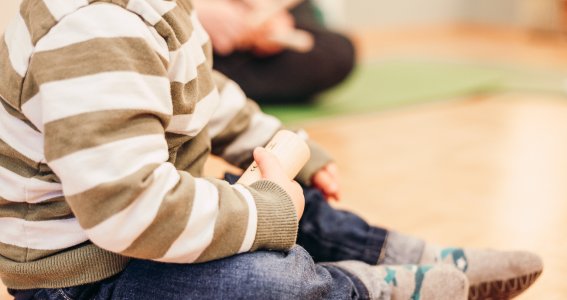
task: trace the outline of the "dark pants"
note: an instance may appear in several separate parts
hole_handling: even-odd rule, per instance
[[[386,230],[368,225],[365,221],[353,214],[333,209],[325,200],[322,194],[314,188],[304,188],[306,203],[305,211],[299,227],[298,245],[286,253],[279,252],[261,251],[236,255],[228,258],[200,264],[170,264],[133,259],[122,273],[100,282],[74,287],[57,289],[9,290],[18,300],[29,299],[67,300],[84,299],[226,299],[367,299],[369,294],[367,289],[358,278],[347,271],[331,264],[322,264],[318,262],[331,262],[343,260],[359,260],[373,265],[377,263],[387,234]],[[237,180],[235,176],[227,175],[227,180],[233,182]]]
[[[314,95],[336,85],[345,79],[352,70],[355,62],[355,50],[350,40],[344,36],[325,29],[316,19],[313,6],[309,1],[305,1],[292,11],[297,27],[311,33],[315,40],[314,47],[309,53],[302,53],[286,50],[278,54],[268,57],[258,57],[249,52],[236,52],[227,56],[214,56],[214,68],[226,75],[239,84],[247,96],[262,104],[303,103],[312,99]]]

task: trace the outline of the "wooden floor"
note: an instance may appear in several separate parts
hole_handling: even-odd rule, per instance
[[[344,198],[337,206],[355,211],[373,223],[422,237],[437,244],[503,249],[524,249],[539,253],[544,259],[545,269],[541,278],[530,291],[518,298],[524,300],[567,299],[567,287],[563,278],[567,270],[567,97],[538,94],[510,94],[457,99],[391,110],[386,112],[323,120],[302,124],[312,137],[331,151],[342,170]],[[377,58],[421,55],[523,63],[536,66],[567,70],[567,51],[562,41],[552,37],[535,38],[522,32],[473,28],[451,27],[408,32],[407,36],[391,33],[365,32],[357,37],[362,58]]]
[[[439,244],[501,249],[522,249],[534,251],[544,257],[545,270],[539,282],[520,299],[567,299],[567,289],[562,276],[567,273],[567,243],[565,239],[567,222],[567,99],[538,95],[519,95],[510,94],[484,98],[462,99],[353,118],[320,122],[305,126],[312,137],[328,148],[337,159],[343,176],[344,200],[337,206],[355,211],[372,223],[419,236]]]

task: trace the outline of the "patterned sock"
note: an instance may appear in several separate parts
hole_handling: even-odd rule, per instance
[[[505,251],[485,250],[454,248],[444,248],[427,245],[424,250],[420,263],[428,264],[433,263],[440,263],[451,264],[455,266],[469,277],[470,287],[470,294],[469,299],[508,299],[517,296],[534,283],[541,273],[543,269],[543,264],[540,257],[532,253],[520,251]]]
[[[480,250],[464,248],[445,248],[425,243],[422,240],[392,232],[388,239],[383,260],[381,262],[385,264],[446,264],[453,265],[468,277],[470,285],[469,299],[507,299],[517,296],[533,284],[543,270],[543,264],[541,258],[533,253],[518,251],[506,251]]]
[[[424,265],[420,266],[416,265],[392,266],[371,266],[361,262],[355,261],[342,261],[344,262],[332,263],[332,265],[339,267],[358,277],[366,286],[370,294],[370,299],[390,300],[431,300],[435,299],[442,300],[463,300],[467,298],[468,290],[468,280],[464,274],[452,266],[446,265]]]

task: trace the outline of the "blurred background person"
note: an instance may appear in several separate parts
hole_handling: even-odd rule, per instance
[[[262,10],[269,10],[275,1],[269,0],[242,1],[224,0],[196,0],[195,5],[202,23],[212,40],[215,54],[214,60],[215,68],[237,82],[247,95],[261,104],[296,104],[309,102],[313,96],[342,82],[351,72],[355,63],[355,48],[347,36],[326,29],[314,4],[310,1],[302,1],[290,10],[283,10],[277,13],[261,24],[250,22],[252,14]],[[304,30],[313,36],[313,45],[310,50],[303,52],[287,49],[272,38],[276,35],[283,35],[297,28]]]

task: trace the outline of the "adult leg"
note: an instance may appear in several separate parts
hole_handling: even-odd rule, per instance
[[[312,98],[316,94],[334,86],[344,80],[354,67],[355,59],[355,50],[350,40],[344,36],[330,31],[317,24],[309,2],[305,2],[292,12],[296,18],[297,27],[308,31],[313,35],[315,40],[314,47],[310,52],[302,53],[286,50],[278,54],[267,57],[258,57],[249,52],[236,52],[227,56],[215,55],[213,67],[237,82],[248,96],[261,104],[286,103],[304,103]]]
[[[315,4],[310,0],[305,0],[289,11],[293,15],[296,26],[303,28],[321,29],[325,29],[323,17],[319,10],[317,9]]]

